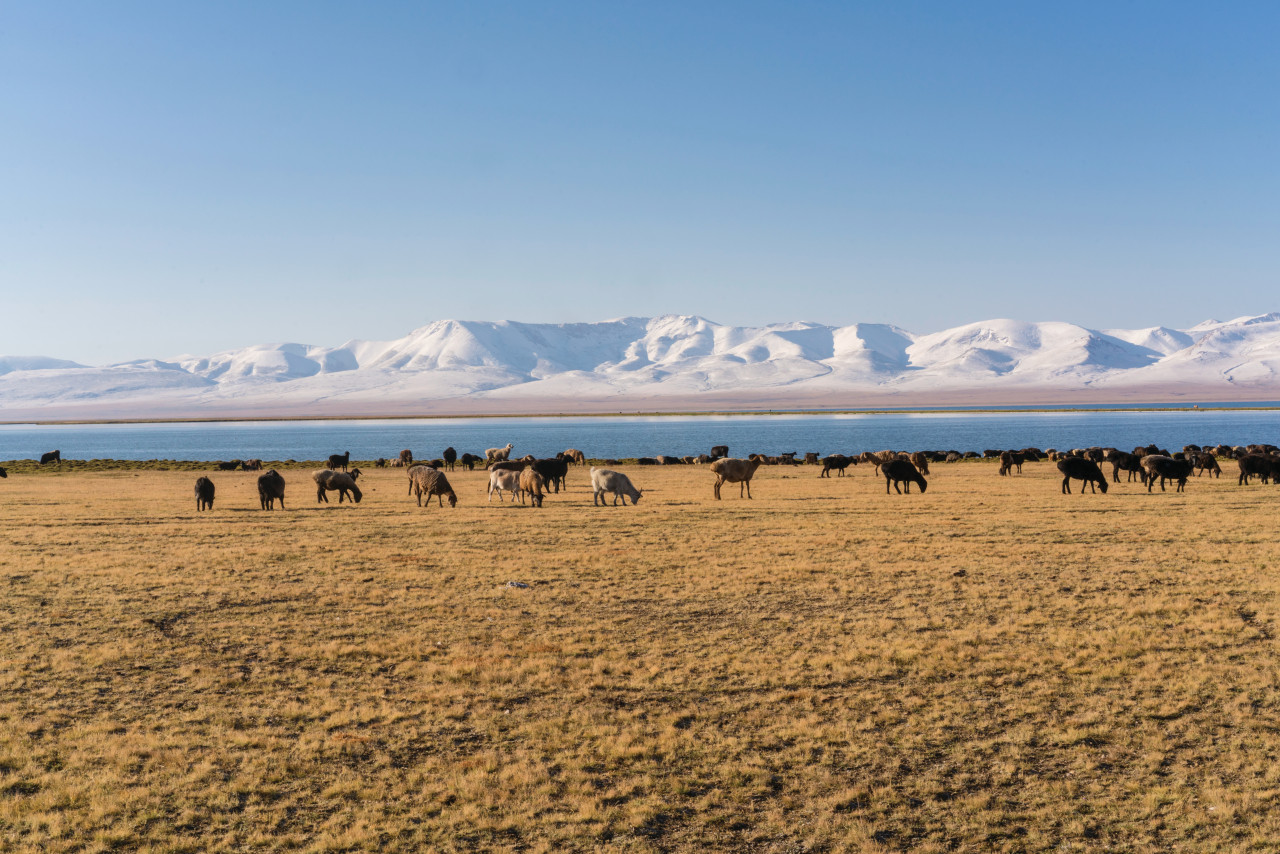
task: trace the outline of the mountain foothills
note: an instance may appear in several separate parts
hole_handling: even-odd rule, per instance
[[[168,360],[149,359],[96,367],[45,357],[0,356],[0,412],[5,417],[110,418],[588,412],[985,404],[1280,400],[1280,312],[1222,322],[1208,321],[1186,330],[1164,328],[1094,330],[1063,322],[981,321],[922,336],[884,323],[834,327],[801,321],[757,327],[727,327],[697,316],[630,317],[595,323],[559,324],[441,320],[391,342],[352,341],[337,347],[273,344]]]

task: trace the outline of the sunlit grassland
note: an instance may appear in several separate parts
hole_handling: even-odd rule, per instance
[[[209,472],[219,489],[214,512],[196,514],[192,471],[14,472],[0,483],[0,850],[694,850],[1143,851],[1272,850],[1280,836],[1280,671],[1275,630],[1280,486],[1237,487],[1229,465],[1220,482],[1193,478],[1184,495],[1116,484],[1108,495],[1062,495],[1052,463],[1026,464],[1023,476],[997,477],[995,463],[936,465],[927,494],[889,495],[865,465],[846,478],[818,479],[816,467],[760,469],[748,502],[730,485],[717,503],[705,468],[627,468],[646,495],[637,507],[593,507],[584,470],[540,510],[484,501],[485,473],[453,473],[459,507],[416,507],[402,470],[366,471],[362,505],[318,505],[307,471],[288,470],[288,512],[259,511],[254,472]]]

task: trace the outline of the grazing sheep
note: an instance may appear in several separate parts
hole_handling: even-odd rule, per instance
[[[500,503],[504,500],[502,496],[503,491],[509,492],[513,497],[513,501],[519,496],[520,488],[520,472],[502,469],[490,470],[490,477],[488,489],[488,498],[490,502],[495,491],[499,494]]]
[[[1146,484],[1150,493],[1158,476],[1162,488],[1164,492],[1166,479],[1176,481],[1176,492],[1184,491],[1187,479],[1193,469],[1193,462],[1183,459],[1173,459],[1167,456],[1155,455],[1147,455],[1142,458],[1142,464],[1146,470]]]
[[[405,467],[410,464],[405,462],[403,459],[397,458],[389,463],[390,467]]]
[[[550,458],[534,461],[529,467],[542,476],[546,485],[558,494],[563,486],[567,491],[567,476],[569,461],[564,458]]]
[[[906,459],[892,459],[884,461],[881,465],[881,473],[886,477],[886,494],[889,494],[890,485],[901,495],[904,490],[899,488],[899,484],[903,485],[907,494],[910,494],[910,485],[914,482],[919,486],[921,494],[927,491],[927,481],[910,461]]]
[[[201,476],[195,483],[194,491],[197,502],[197,508],[198,512],[208,509],[210,511],[213,507],[215,492],[215,486],[209,478]],[[0,476],[3,476],[3,469],[0,469]]]
[[[641,457],[637,459],[637,465],[658,465],[658,461],[656,458],[648,457]]]
[[[328,461],[328,466],[329,470],[346,472],[347,470],[350,458],[350,452],[348,451],[341,455],[335,454],[329,456]]]
[[[219,461],[216,465],[219,470],[228,471],[233,471],[239,469],[241,466],[241,460],[233,460],[228,462]]]
[[[1196,470],[1195,472],[1197,477],[1201,476],[1206,470],[1210,472],[1210,476],[1214,478],[1220,477],[1221,473],[1221,469],[1216,459],[1212,453],[1204,452],[1193,454],[1193,463]]]
[[[617,505],[620,497],[624,507],[629,496],[633,505],[637,504],[642,496],[642,492],[636,488],[625,474],[607,469],[592,467],[590,472],[593,494],[593,505],[602,506],[606,505],[605,492],[614,495],[613,506]]]
[[[820,452],[806,452],[804,462],[807,465],[811,464],[816,465],[820,464]]]
[[[473,471],[476,463],[485,461],[480,457],[469,453],[465,453],[459,458],[459,462],[461,462],[468,471]]]
[[[416,466],[411,469],[411,490],[417,497],[418,505],[422,507],[422,497],[426,495],[428,507],[433,495],[437,497],[439,506],[443,507],[444,497],[448,498],[450,507],[456,507],[457,499],[455,492],[442,472],[425,466]]]
[[[258,490],[262,510],[274,510],[274,501],[279,500],[281,509],[285,509],[284,499],[285,487],[284,478],[274,468],[261,475],[258,479]]]
[[[683,464],[683,460],[679,457],[668,455],[658,455],[656,459],[659,465],[676,465]]]
[[[42,465],[53,462],[61,462],[60,450],[55,450],[41,455],[40,464]]]
[[[413,494],[414,488],[415,472],[419,469],[437,470],[435,468],[423,463],[418,463],[411,466],[410,467],[407,472],[409,485],[408,494]]]
[[[7,478],[7,471],[2,467],[0,467],[0,478]]]
[[[929,459],[927,454],[923,452],[915,452],[910,455],[910,461],[922,475],[929,475],[929,466],[928,468]]]
[[[752,460],[746,460],[730,458],[723,458],[715,460],[710,467],[711,471],[716,474],[716,481],[714,485],[714,495],[717,500],[721,500],[721,488],[723,484],[736,482],[740,483],[740,499],[745,488],[745,498],[752,498],[750,491],[750,481],[764,459],[758,456]]]
[[[713,461],[719,458],[727,458],[729,455],[729,447],[725,445],[716,445],[711,448],[710,455]]]
[[[388,462],[386,458],[378,457],[374,462],[376,468],[383,468],[387,467]]]
[[[960,461],[964,458],[962,454],[953,450],[945,455],[945,462],[952,463]]]
[[[508,460],[514,444],[508,443],[504,448],[492,448],[486,449],[486,461],[490,462],[504,460]]]
[[[1128,472],[1126,482],[1133,481],[1135,473],[1140,480],[1144,479],[1145,471],[1142,464],[1142,458],[1130,453],[1116,450],[1109,453],[1107,460],[1113,464],[1113,482],[1120,483],[1118,473],[1122,470]]]
[[[1000,466],[999,473],[1001,476],[1010,475],[1015,467],[1018,473],[1022,473],[1022,465],[1024,461],[1023,455],[1019,452],[1007,451],[1003,451],[1000,455]]]
[[[1252,476],[1258,476],[1263,483],[1267,483],[1275,474],[1277,467],[1277,461],[1272,457],[1262,454],[1251,453],[1238,458],[1237,462],[1240,470],[1238,485],[1247,485]]]
[[[1057,462],[1057,467],[1064,476],[1061,489],[1062,493],[1067,494],[1071,493],[1069,482],[1072,478],[1083,481],[1080,494],[1084,494],[1084,484],[1088,484],[1091,491],[1096,492],[1099,487],[1105,495],[1108,488],[1108,484],[1097,463],[1082,457],[1064,457]]]
[[[404,449],[398,454],[398,459],[401,466],[411,466],[413,462],[413,456],[412,451],[408,449]]]
[[[845,477],[845,471],[850,464],[856,464],[856,460],[841,454],[836,454],[825,457],[822,461],[823,469],[819,476],[830,478],[830,470],[836,470],[839,477]]]
[[[458,455],[454,448],[450,446],[446,448],[442,454],[442,458],[446,469],[451,471],[455,469],[455,465]]]
[[[694,458],[694,462],[698,464],[705,464],[713,462],[713,458],[707,454],[699,454]]]
[[[570,460],[575,464],[580,466],[585,464],[585,454],[580,450],[571,448],[562,453],[566,459]]]
[[[263,462],[259,459],[249,459],[242,462],[242,469],[246,471],[259,471],[263,469]]]
[[[349,493],[353,502],[358,504],[362,499],[362,494],[356,483],[356,476],[351,473],[336,472],[326,469],[313,472],[313,479],[317,485],[317,502],[328,503],[326,491],[338,491],[340,505]],[[358,474],[358,469],[354,470]]]
[[[526,468],[519,473],[519,486],[522,504],[526,495],[530,498],[532,505],[537,508],[541,508],[544,500],[543,488],[545,484],[543,476],[533,468]]]

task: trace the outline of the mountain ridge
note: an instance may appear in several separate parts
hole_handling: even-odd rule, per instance
[[[775,401],[830,400],[832,407],[885,398],[919,402],[965,395],[978,401],[1057,396],[1069,400],[1110,395],[1124,399],[1147,393],[1166,397],[1280,399],[1280,312],[1202,323],[1190,328],[1092,329],[1060,321],[984,320],[922,335],[889,324],[859,323],[839,327],[799,320],[754,327],[727,326],[696,315],[625,317],[591,323],[538,324],[515,321],[435,320],[391,341],[350,340],[335,346],[288,343],[255,345],[206,355],[140,359],[96,367],[44,356],[0,356],[0,416],[73,417],[78,410],[105,416],[117,411],[139,416],[224,413],[234,410],[300,415],[321,408],[367,415],[411,409],[465,411],[500,410],[504,400],[545,411],[601,410],[647,401],[657,410],[713,397],[741,408],[764,407]]]

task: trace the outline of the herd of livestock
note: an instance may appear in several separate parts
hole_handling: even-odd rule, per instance
[[[750,483],[759,467],[767,465],[795,466],[808,464],[821,466],[819,477],[844,476],[848,467],[869,463],[886,481],[886,492],[910,493],[912,483],[925,493],[930,464],[980,458],[997,460],[1001,477],[1021,473],[1024,462],[1053,461],[1063,476],[1061,492],[1071,493],[1070,480],[1081,480],[1080,490],[1108,492],[1108,480],[1100,465],[1111,464],[1111,482],[1138,481],[1150,492],[1158,481],[1163,492],[1169,482],[1182,492],[1191,475],[1221,476],[1220,460],[1234,460],[1239,468],[1238,483],[1246,486],[1255,476],[1263,483],[1280,483],[1280,448],[1269,443],[1244,446],[1211,446],[1189,445],[1174,453],[1151,444],[1128,452],[1115,448],[1093,447],[1062,451],[1030,447],[1016,450],[898,452],[894,450],[830,455],[787,453],[772,457],[752,452],[746,459],[731,458],[727,445],[714,446],[709,454],[679,457],[662,455],[637,459],[638,465],[707,465],[716,478],[712,492],[717,500],[725,483],[739,483],[740,497],[751,498]],[[460,465],[470,471],[482,463],[489,472],[488,500],[510,498],[540,508],[548,491],[560,492],[571,465],[583,466],[588,462],[582,451],[572,448],[544,460],[531,455],[512,461],[513,444],[486,450],[485,455],[459,454],[450,446],[436,460],[416,461],[408,449],[393,458],[378,458],[375,467],[406,467],[410,494],[415,496],[419,506],[435,497],[439,506],[457,504],[457,496],[446,475]],[[339,502],[361,502],[360,470],[350,466],[350,452],[329,456],[328,468],[313,472],[317,501],[327,503],[329,493],[337,492]],[[591,466],[590,472],[594,504],[638,502],[643,494],[625,474],[608,468]],[[263,510],[284,509],[285,479],[274,468],[259,476],[257,486]],[[194,484],[198,510],[212,509],[216,490],[212,479],[203,475]],[[216,463],[219,470],[262,470],[262,460],[252,459]],[[40,464],[61,463],[60,450],[42,455]],[[603,460],[604,466],[619,464],[617,460]],[[0,466],[0,479],[8,475]]]

